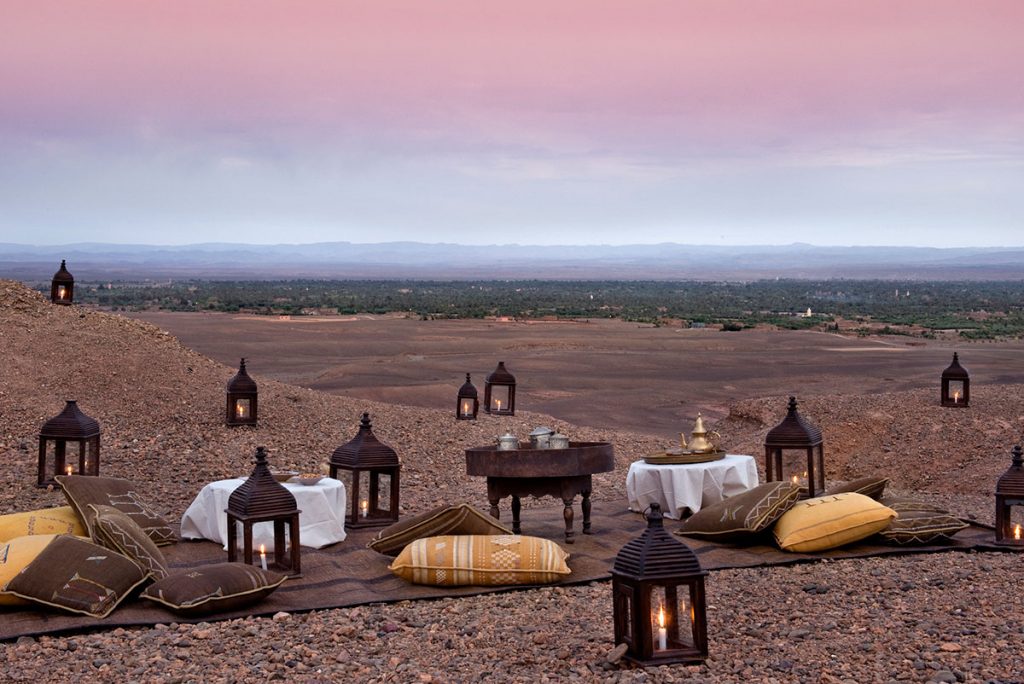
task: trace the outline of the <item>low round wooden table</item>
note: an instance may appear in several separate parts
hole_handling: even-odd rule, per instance
[[[536,449],[523,442],[516,450],[498,450],[496,446],[477,447],[465,450],[467,475],[486,477],[491,517],[499,518],[498,502],[507,495],[512,497],[513,532],[521,534],[520,518],[521,496],[553,496],[562,500],[566,543],[573,543],[573,503],[577,494],[582,494],[583,534],[590,534],[592,474],[612,471],[614,467],[614,454],[612,444],[604,442],[571,442],[566,449]]]

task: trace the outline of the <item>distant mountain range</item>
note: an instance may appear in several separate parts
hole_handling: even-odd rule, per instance
[[[506,245],[475,246],[410,242],[370,243],[328,242],[324,243],[265,245],[210,243],[175,246],[86,243],[51,246],[0,243],[0,276],[21,280],[49,279],[64,258],[75,277],[83,281],[198,278],[205,279],[276,279],[299,278],[356,279],[500,279],[749,280],[767,278],[823,279],[1024,280],[1024,248],[825,247],[799,243],[779,246],[716,246],[667,243],[648,245],[575,245],[553,246]]]

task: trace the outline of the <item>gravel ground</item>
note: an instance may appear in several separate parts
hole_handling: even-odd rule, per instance
[[[189,625],[175,623],[55,637],[23,638],[0,646],[7,681],[80,681],[187,682],[267,680],[389,682],[1024,682],[1024,556],[998,553],[949,553],[812,563],[779,568],[715,571],[707,577],[710,657],[704,665],[640,669],[606,658],[613,647],[609,583],[520,591],[449,600],[410,602]],[[624,501],[624,473],[632,459],[669,446],[648,435],[579,428],[539,414],[455,422],[448,411],[394,406],[329,395],[256,378],[260,388],[261,427],[229,430],[222,423],[224,384],[234,371],[182,347],[174,338],[153,326],[100,312],[53,306],[17,282],[0,281],[0,453],[4,457],[0,513],[64,503],[61,494],[34,487],[38,429],[72,397],[103,426],[102,473],[139,480],[168,516],[177,519],[205,481],[247,472],[255,445],[267,445],[275,468],[317,470],[333,449],[356,433],[360,412],[370,410],[377,435],[401,454],[403,510],[411,513],[451,500],[484,501],[484,483],[464,476],[463,450],[509,430],[524,437],[537,424],[555,425],[577,440],[612,440],[617,453],[617,471],[596,477],[595,498]],[[892,477],[891,490],[944,503],[955,512],[991,523],[993,482],[1009,463],[1009,447],[1024,435],[1024,394],[1020,385],[972,388],[972,409],[963,412],[938,409],[932,392],[905,392],[857,398],[839,395],[801,398],[801,409],[824,428],[828,472],[836,480],[882,472]],[[785,398],[767,397],[739,402],[717,426],[734,452],[759,454],[764,433],[785,414]]]

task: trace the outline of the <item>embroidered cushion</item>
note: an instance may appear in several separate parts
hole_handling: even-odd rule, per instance
[[[928,544],[943,540],[949,539],[958,532],[968,526],[966,522],[935,505],[908,499],[887,499],[886,505],[898,512],[898,517],[891,522],[888,528],[882,530],[879,534],[886,542],[899,545],[913,545]]]
[[[260,601],[270,594],[288,578],[284,575],[242,563],[219,563],[174,573],[148,586],[142,594],[142,598],[156,602],[177,613],[190,616],[240,608]]]
[[[68,501],[85,524],[90,536],[93,536],[92,513],[88,508],[89,504],[112,506],[133,519],[146,533],[156,545],[165,545],[175,543],[177,539],[174,531],[163,517],[142,499],[137,486],[132,482],[124,479],[71,475],[61,475],[54,478],[61,487]]]
[[[857,493],[849,492],[812,498],[798,502],[777,521],[773,532],[777,543],[783,550],[797,552],[816,552],[838,547],[861,540],[888,527],[891,520],[897,516],[896,512],[869,497]]]
[[[877,477],[863,477],[832,487],[826,491],[825,495],[842,493],[847,492],[854,492],[862,494],[876,500],[881,499],[886,486],[890,482],[889,478]]]
[[[147,535],[145,531],[134,522],[132,518],[111,506],[89,504],[93,522],[93,541],[96,543],[125,555],[149,572],[157,580],[167,577],[167,565],[162,553]]]
[[[388,568],[398,576],[412,583],[440,586],[542,584],[556,581],[571,572],[565,562],[569,554],[552,541],[535,537],[516,535],[450,535],[418,539],[406,546]]]
[[[463,503],[455,506],[443,506],[398,522],[383,529],[366,546],[388,556],[395,556],[410,543],[415,540],[434,536],[451,535],[485,535],[512,534],[512,530],[494,518],[479,511],[471,505]]]
[[[800,494],[800,487],[787,482],[777,481],[763,484],[745,492],[704,508],[683,522],[676,534],[719,541],[740,541],[769,528],[796,502]]]
[[[6,541],[16,537],[32,535],[68,534],[82,536],[86,535],[87,531],[81,520],[70,506],[62,506],[53,508],[21,512],[0,516],[0,541]]]
[[[36,535],[19,537],[0,543],[0,590],[4,589],[7,583],[17,575],[37,557],[53,540],[58,535],[50,534],[48,535]],[[30,604],[29,601],[10,594],[0,593],[0,605],[19,605]]]

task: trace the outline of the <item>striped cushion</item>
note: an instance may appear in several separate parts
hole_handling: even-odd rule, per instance
[[[932,504],[906,499],[888,499],[886,505],[898,512],[898,517],[890,523],[889,527],[878,533],[886,542],[899,545],[908,545],[927,544],[950,538],[955,534],[968,526],[963,520]]]
[[[166,561],[162,553],[142,528],[137,525],[132,518],[115,508],[110,506],[89,504],[93,526],[93,542],[125,555],[150,572],[154,579],[159,580],[165,578],[168,574]]]
[[[858,541],[884,530],[897,515],[895,511],[864,495],[850,492],[813,498],[798,502],[777,521],[773,532],[777,543],[783,550],[795,552],[816,552],[838,547]]]
[[[552,541],[535,537],[515,535],[452,535],[420,539],[408,544],[389,567],[396,575],[412,583],[438,586],[485,585],[522,585],[551,583],[572,572],[565,563],[569,554]]]

